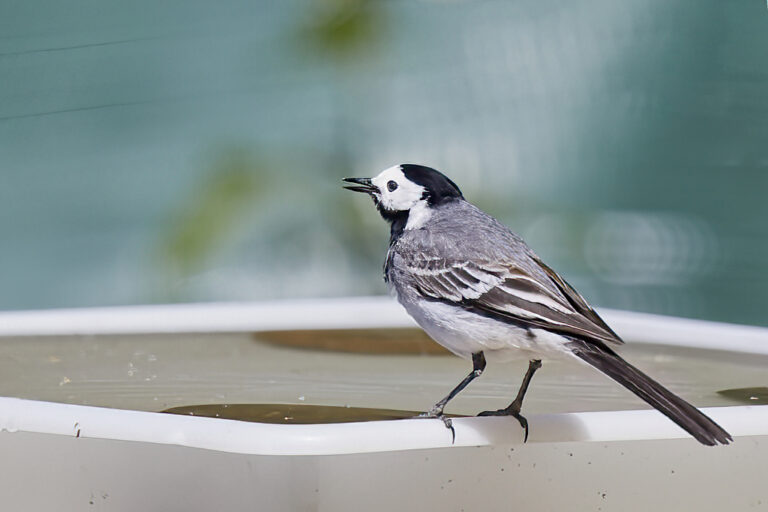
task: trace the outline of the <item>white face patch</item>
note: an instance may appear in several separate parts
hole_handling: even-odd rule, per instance
[[[408,180],[399,165],[388,168],[372,179],[373,184],[380,190],[379,201],[384,208],[391,211],[405,211],[410,210],[422,201],[426,208],[426,200],[421,198],[425,193],[425,188]]]

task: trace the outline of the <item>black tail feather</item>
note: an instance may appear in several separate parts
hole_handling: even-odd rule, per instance
[[[658,410],[686,431],[703,444],[711,446],[719,444],[727,444],[733,440],[730,434],[712,420],[686,401],[677,396],[624,360],[611,349],[601,344],[579,340],[574,340],[569,343],[569,347],[575,355],[590,365],[601,371]]]

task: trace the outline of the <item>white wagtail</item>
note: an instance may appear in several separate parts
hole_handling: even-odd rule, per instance
[[[624,343],[575,289],[540,259],[521,238],[493,218],[465,200],[457,185],[437,170],[418,165],[404,164],[386,169],[374,178],[346,178],[347,189],[369,194],[382,217],[391,224],[389,248],[384,269],[384,276],[390,290],[427,334],[456,355],[473,361],[473,371],[425,415],[442,419],[453,432],[450,421],[442,414],[446,404],[484,371],[487,357],[493,361],[525,356],[530,362],[517,396],[508,407],[479,415],[515,416],[528,435],[527,421],[520,413],[523,399],[533,374],[541,365],[541,358],[576,358],[603,372],[658,410],[705,445],[727,444],[733,439],[726,431],[697,409],[622,359],[611,347]]]

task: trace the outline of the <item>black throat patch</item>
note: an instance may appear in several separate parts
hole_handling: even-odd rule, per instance
[[[383,219],[390,223],[390,246],[395,243],[402,234],[408,221],[409,215],[409,211],[391,211],[384,209],[377,201],[376,206]]]

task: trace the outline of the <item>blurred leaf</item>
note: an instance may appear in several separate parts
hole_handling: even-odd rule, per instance
[[[173,224],[171,232],[162,245],[161,251],[165,260],[175,270],[184,275],[188,274],[198,268],[222,242],[244,216],[244,212],[258,197],[265,187],[266,171],[263,171],[250,154],[242,150],[233,150],[221,156],[215,163],[196,193],[187,202]]]
[[[343,60],[354,57],[374,43],[382,29],[385,22],[385,15],[381,7],[382,3],[374,0],[325,0],[317,3],[310,16],[310,20],[301,32],[301,39],[314,50],[319,51],[333,58]]]

